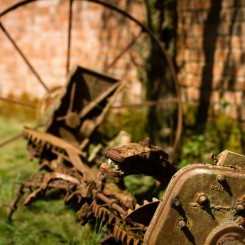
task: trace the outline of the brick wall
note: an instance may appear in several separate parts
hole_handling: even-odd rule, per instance
[[[186,101],[205,103],[205,100],[211,100],[210,104],[214,110],[224,110],[226,114],[234,118],[240,118],[245,120],[245,0],[201,0],[197,1],[193,0],[180,0],[178,4],[177,59],[176,59],[179,70],[178,76],[182,89],[183,100]]]
[[[205,103],[210,99],[212,107],[216,110],[223,110],[232,117],[245,119],[245,1],[241,0],[178,0],[177,4],[178,22],[177,34],[176,61],[178,69],[178,78],[181,86],[183,102]],[[58,84],[64,84],[66,77],[66,64],[68,16],[68,0],[53,0],[51,1],[39,1],[19,8],[2,17],[1,21],[45,82],[49,88]],[[73,8],[73,22],[72,37],[71,66],[77,64],[100,71],[102,71],[132,39],[140,30],[132,22],[124,21],[120,16],[95,4],[84,1],[79,2],[75,1]],[[45,90],[15,50],[4,34],[0,30],[0,94],[6,95],[10,93],[20,94],[24,91],[36,96],[42,95]],[[112,75],[128,81],[130,91],[134,90],[136,95],[140,95],[140,84],[137,77],[137,66],[140,62],[142,46],[138,44],[116,64],[115,68],[107,72]],[[126,6],[126,0],[116,1],[120,8],[126,9],[144,23],[145,16],[144,7],[141,1],[133,1],[132,5]],[[14,0],[1,0],[0,12],[18,1]]]
[[[64,83],[66,79],[66,75],[68,28],[69,0],[53,0],[51,1],[39,1],[22,6],[10,12],[2,17],[1,20],[4,26],[45,83],[49,88]],[[83,1],[73,1],[73,12],[70,67],[76,65],[80,65],[100,72],[104,71],[106,66],[115,58],[140,30],[133,22],[123,20],[122,16],[100,6],[100,5]],[[25,91],[31,95],[39,97],[44,94],[45,89],[28,67],[9,41],[4,33],[0,29],[0,41],[1,45],[0,54],[0,94],[6,96],[10,93],[18,95]],[[138,95],[140,93],[133,88],[138,86],[139,82],[137,78],[137,66],[131,59],[137,60],[140,58],[139,49],[136,45],[118,61],[114,67],[108,70],[107,74],[122,79],[127,80],[130,88]],[[143,21],[144,11],[143,6],[136,2],[126,6],[127,1],[121,0],[116,3],[120,8],[125,9],[131,13],[137,18]],[[13,4],[20,1],[12,0],[1,0],[0,8],[0,12],[6,9]],[[136,84],[131,82],[136,80]]]

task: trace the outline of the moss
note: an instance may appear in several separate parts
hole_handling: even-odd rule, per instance
[[[228,150],[236,152],[236,153],[245,154],[243,146],[243,140],[244,134],[241,123],[237,120],[233,120],[221,112],[219,113],[214,113],[211,111],[209,119],[204,127],[195,122],[195,117],[196,109],[194,105],[185,105],[184,112],[184,127],[181,142],[182,146],[181,153],[179,157],[179,165],[182,167],[190,163],[201,162],[211,162],[212,160],[208,157],[211,152],[217,155],[222,151],[227,149]]]
[[[124,130],[132,136],[132,141],[137,142],[141,140],[146,137],[145,127],[146,121],[146,110],[141,108],[138,108],[134,109],[120,110],[120,112],[116,113],[109,113],[100,127],[99,130],[104,136],[105,134],[107,138],[111,139],[117,135],[120,130]]]

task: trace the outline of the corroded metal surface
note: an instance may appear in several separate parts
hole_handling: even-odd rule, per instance
[[[46,151],[42,158],[41,168],[47,168],[49,173],[35,175],[33,179],[29,179],[23,182],[11,209],[11,217],[20,198],[30,187],[34,190],[25,197],[24,205],[29,205],[40,198],[50,189],[55,188],[63,193],[65,202],[74,203],[80,207],[76,215],[82,225],[94,218],[100,218],[108,227],[108,231],[111,232],[110,237],[123,244],[160,244],[184,244],[209,245],[232,244],[237,245],[244,244],[245,238],[245,172],[240,168],[229,166],[202,164],[193,164],[178,171],[171,180],[161,200],[144,201],[143,205],[137,204],[132,196],[119,187],[115,188],[114,184],[107,180],[106,176],[97,169],[92,169],[87,165],[79,151],[68,143],[62,148],[63,139],[48,137],[44,143],[43,133],[37,134],[34,130],[25,131],[29,144],[36,150],[42,141],[44,146],[50,143],[49,151],[51,155]],[[121,156],[124,160],[136,158],[135,162],[144,162],[144,154],[150,150],[140,150],[139,146],[150,147],[146,140],[138,144],[134,143],[122,147],[123,151]],[[153,147],[158,152],[167,162],[167,156],[159,147]],[[134,161],[122,161],[123,164],[133,164]],[[225,151],[220,156],[227,156]],[[128,153],[123,150],[132,149]],[[240,156],[241,163],[244,156]],[[155,164],[151,160],[148,164]],[[233,153],[229,151],[230,157]],[[138,149],[133,152],[133,148]],[[119,156],[116,160],[121,160]],[[225,163],[227,160],[222,158]]]
[[[116,147],[112,149],[108,152],[107,157],[109,158],[107,163],[103,163],[100,168],[101,171],[109,175],[116,177],[123,177],[128,175],[137,174],[141,174],[148,175],[152,176],[163,184],[167,185],[174,174],[177,170],[177,167],[172,165],[168,160],[168,154],[159,147],[151,145],[150,140],[146,139],[138,143],[132,143],[122,146]]]
[[[168,244],[223,244],[221,243],[212,243],[216,238],[215,231],[219,230],[219,239],[229,233],[239,234],[240,237],[243,236],[242,241],[245,242],[245,232],[244,227],[237,228],[236,220],[244,218],[245,206],[245,172],[229,167],[216,166],[205,164],[195,164],[186,167],[178,171],[170,183],[153,217],[146,234],[145,239],[145,244],[164,244],[165,241]],[[228,229],[223,225],[228,223],[230,224]],[[225,179],[220,177],[225,175]],[[211,238],[206,240],[207,236]]]

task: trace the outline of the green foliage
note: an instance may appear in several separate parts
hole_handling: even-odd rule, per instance
[[[131,175],[124,178],[125,184],[127,191],[128,191],[134,195],[137,200],[138,203],[143,203],[144,200],[150,200],[154,197],[159,198],[161,198],[164,190],[162,185],[157,184],[153,177],[149,176],[139,175]]]
[[[111,113],[107,116],[102,124],[99,129],[102,134],[107,136],[110,139],[114,138],[118,133],[121,129],[125,131],[131,135],[134,142],[138,142],[146,137],[147,135],[145,131],[146,117],[146,110],[141,108],[138,108],[134,109],[120,110],[120,112],[116,113]]]
[[[186,106],[185,111],[185,127],[183,131],[182,143],[182,147],[180,159],[179,164],[182,167],[190,163],[205,162],[210,163],[213,161],[208,157],[211,152],[216,155],[224,150],[228,150],[236,152],[236,153],[245,154],[245,150],[243,147],[244,136],[244,132],[242,126],[239,122],[228,117],[221,113],[217,114],[214,114],[212,118],[210,117],[207,123],[205,128],[201,127],[193,127],[197,125],[197,122],[194,121],[195,117],[196,110],[195,106],[191,105],[190,107]]]

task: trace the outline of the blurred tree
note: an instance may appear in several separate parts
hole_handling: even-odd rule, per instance
[[[175,56],[175,49],[176,31],[177,19],[176,0],[144,0],[146,11],[146,24],[151,31],[159,38],[173,60]],[[151,41],[150,46],[150,51],[145,61],[146,75],[144,83],[146,100],[157,100],[166,98],[171,94],[175,94],[175,90],[173,82],[170,75],[168,66],[166,62],[163,58],[159,49],[155,43]],[[166,133],[168,128],[173,128],[169,125],[175,123],[175,118],[173,118],[172,109],[166,110],[166,108],[160,107],[150,107],[148,113],[148,117],[146,129],[152,140],[155,144],[164,145],[164,141],[169,142],[170,139],[165,139],[173,136],[174,132],[170,132]]]

